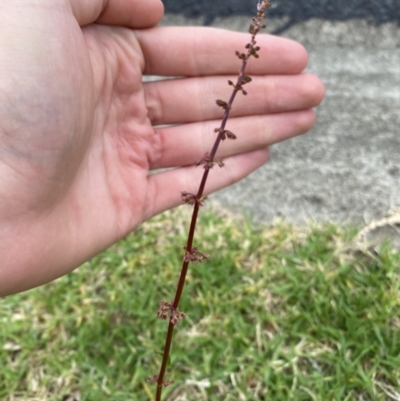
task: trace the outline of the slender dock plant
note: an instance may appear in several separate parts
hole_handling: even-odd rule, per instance
[[[188,269],[190,263],[200,263],[204,260],[209,258],[208,254],[201,252],[198,248],[193,245],[197,220],[200,207],[204,205],[207,197],[203,195],[208,176],[212,168],[216,165],[220,167],[224,166],[223,160],[215,157],[221,141],[228,139],[232,140],[236,139],[236,135],[230,131],[225,129],[234,100],[239,91],[245,96],[247,93],[244,86],[251,82],[251,77],[245,74],[246,66],[251,57],[259,58],[258,52],[261,48],[256,45],[256,36],[260,30],[267,27],[261,23],[265,16],[265,11],[271,6],[269,0],[259,0],[257,7],[257,14],[253,18],[248,31],[251,35],[251,40],[245,47],[246,51],[242,52],[236,51],[236,55],[242,61],[242,67],[235,83],[229,80],[228,84],[233,87],[232,94],[227,102],[220,99],[216,100],[217,106],[223,108],[224,112],[220,126],[214,130],[217,136],[211,151],[203,156],[201,160],[196,163],[197,167],[201,165],[204,167],[204,172],[196,194],[183,191],[181,195],[183,202],[193,207],[193,211],[186,244],[183,248],[185,252],[180,275],[176,290],[175,296],[173,301],[169,301],[161,300],[157,314],[157,318],[169,321],[168,327],[160,370],[159,373],[148,378],[148,381],[157,383],[156,396],[156,401],[161,401],[163,387],[170,385],[173,381],[165,380],[165,375],[171,347],[174,329],[179,320],[185,317],[185,313],[179,310],[179,305],[183,290]]]

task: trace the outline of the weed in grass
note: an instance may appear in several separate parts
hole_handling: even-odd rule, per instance
[[[269,0],[259,0],[257,7],[257,15],[253,18],[248,31],[251,35],[251,40],[246,46],[246,53],[236,51],[236,55],[242,62],[242,66],[238,77],[235,83],[230,80],[227,83],[234,88],[228,102],[220,99],[216,99],[216,104],[224,110],[224,114],[221,123],[220,127],[216,128],[217,137],[210,153],[206,153],[196,166],[204,165],[204,173],[196,195],[185,191],[181,193],[183,202],[193,207],[193,211],[188,235],[186,243],[184,247],[185,253],[178,283],[175,295],[172,301],[161,300],[159,308],[157,313],[157,317],[169,321],[160,370],[158,374],[154,374],[148,378],[148,381],[157,383],[156,397],[156,401],[161,401],[163,387],[169,386],[173,381],[164,379],[168,363],[174,330],[175,325],[186,315],[178,309],[184,286],[189,264],[200,263],[210,256],[202,252],[193,245],[196,226],[200,207],[203,206],[207,199],[203,194],[210,170],[216,165],[220,167],[224,167],[223,160],[216,158],[216,154],[221,141],[227,139],[236,140],[236,135],[225,128],[235,97],[239,91],[245,96],[247,93],[244,86],[251,82],[251,78],[245,74],[246,67],[249,59],[252,57],[259,58],[258,51],[261,49],[256,44],[256,36],[261,29],[265,28],[261,21],[265,18],[265,11],[271,6]]]

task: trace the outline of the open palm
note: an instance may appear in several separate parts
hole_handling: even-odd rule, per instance
[[[1,46],[4,56],[0,66],[0,95],[3,106],[0,124],[0,222],[0,252],[3,262],[0,268],[0,295],[16,292],[44,283],[66,273],[134,229],[143,221],[180,203],[180,191],[196,192],[202,170],[192,166],[210,148],[215,137],[214,130],[222,113],[214,104],[215,99],[229,97],[228,79],[233,79],[241,65],[233,52],[248,43],[248,35],[206,28],[151,28],[162,16],[162,4],[157,0],[135,1],[31,0],[0,6],[3,15],[7,14],[7,25],[1,28]],[[263,164],[268,158],[268,145],[310,130],[314,120],[313,108],[322,100],[323,88],[318,78],[301,72],[305,67],[308,55],[296,42],[260,35],[261,59],[251,63],[248,70],[254,81],[247,97],[238,98],[232,110],[229,127],[239,138],[224,145],[219,155],[225,158],[226,168],[211,175],[206,191],[210,192],[235,182]],[[142,83],[142,74],[182,77],[158,82]],[[149,171],[168,167],[175,168],[153,175]]]

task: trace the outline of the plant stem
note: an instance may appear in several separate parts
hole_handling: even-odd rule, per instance
[[[227,105],[223,102],[219,105],[225,109],[220,128],[217,130],[218,134],[211,151],[207,157],[207,161],[204,167],[205,169],[196,195],[192,197],[194,206],[186,245],[186,255],[190,255],[195,248],[193,248],[193,243],[198,214],[210,169],[212,168],[221,140],[225,138],[225,127],[236,95],[240,90],[245,94],[242,86],[249,82],[245,78],[245,71],[249,58],[252,56],[258,57],[257,52],[259,48],[255,46],[255,37],[259,30],[265,26],[261,26],[261,20],[265,17],[264,12],[270,5],[268,0],[259,0],[257,17],[253,18],[253,24],[250,25],[251,41],[247,46],[247,54],[236,53],[242,61],[242,66],[235,85]],[[174,322],[171,316],[169,323],[164,349],[161,367],[157,379],[156,401],[161,401],[162,390],[165,385],[164,379],[172,342],[174,327],[178,320]],[[179,304],[183,291],[190,261],[190,257],[185,257],[182,266],[174,300],[170,308],[171,313],[178,311]]]
[[[175,325],[169,322],[167,334],[164,349],[162,362],[157,382],[157,386],[156,401],[161,401],[161,397],[166,369],[170,351],[173,335],[174,327]],[[229,115],[230,110],[238,90],[234,89],[232,93],[223,117],[221,124],[221,129],[214,143],[210,156],[211,160],[213,160],[217,152],[222,136],[222,132],[226,125]],[[188,269],[189,262],[184,261],[182,265],[181,271],[179,279],[173,304],[174,309],[178,309],[184,286]],[[186,251],[189,252],[192,250],[195,231],[200,206],[198,202],[196,202],[193,209],[186,247]],[[203,195],[208,176],[210,169],[206,167],[196,196],[199,200]],[[241,71],[237,81],[237,86],[241,82],[247,64],[247,60],[243,62]]]

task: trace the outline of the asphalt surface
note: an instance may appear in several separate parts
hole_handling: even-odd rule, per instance
[[[311,18],[319,18],[327,20],[342,21],[353,19],[363,19],[378,25],[383,23],[395,21],[400,22],[400,0],[337,0],[333,1],[329,0],[271,0],[272,7],[268,13],[270,18],[285,18],[285,20],[274,29],[281,31],[299,22],[305,21]],[[173,13],[182,15],[188,18],[196,18],[202,16],[205,24],[211,24],[216,17],[238,16],[245,15],[252,16],[254,7],[258,0],[168,0],[163,0],[167,13]]]
[[[335,22],[318,19],[311,19],[292,26],[281,35],[298,40],[307,47],[310,57],[308,70],[320,76],[326,85],[326,98],[317,111],[317,123],[309,134],[272,146],[270,162],[241,182],[216,194],[212,198],[233,212],[247,212],[258,222],[269,222],[277,218],[283,218],[298,225],[308,221],[326,221],[366,223],[379,219],[400,209],[400,29],[396,21],[374,26],[363,20],[352,20],[345,22]],[[215,18],[212,26],[247,32],[249,17],[237,17]],[[191,20],[175,14],[167,14],[162,25],[204,25],[204,16]],[[268,31],[273,32],[284,23],[284,19],[274,19],[269,21]]]

